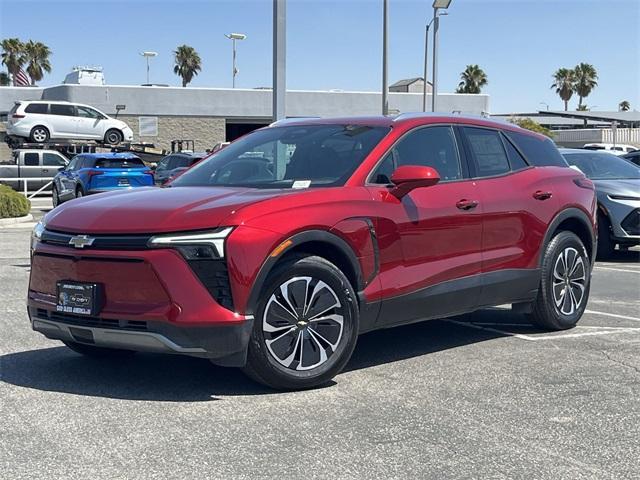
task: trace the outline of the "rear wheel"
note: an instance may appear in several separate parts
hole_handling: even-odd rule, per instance
[[[104,139],[104,142],[111,145],[117,145],[122,142],[123,138],[123,133],[116,129],[111,129],[106,132]]]
[[[69,341],[63,341],[64,344],[73,351],[86,356],[97,357],[109,357],[128,356],[134,354],[134,351],[101,347]]]
[[[50,134],[47,128],[39,125],[31,129],[30,136],[30,141],[38,143],[44,143],[48,141],[50,137]]]
[[[545,249],[541,272],[541,281],[537,297],[534,303],[532,312],[529,317],[532,322],[544,328],[552,330],[562,330],[572,328],[576,325],[585,310],[589,295],[591,271],[588,254],[580,239],[574,233],[567,231],[562,231],[551,240]]]
[[[326,383],[344,368],[354,349],[358,333],[358,309],[354,290],[349,281],[337,267],[323,258],[315,256],[295,256],[278,265],[267,280],[258,305],[254,327],[249,345],[247,364],[243,371],[251,378],[272,388],[290,390],[310,388]]]
[[[598,213],[598,231],[597,254],[597,259],[601,260],[605,260],[609,258],[614,254],[615,248],[615,244],[611,238],[611,224],[607,217],[600,213]]]

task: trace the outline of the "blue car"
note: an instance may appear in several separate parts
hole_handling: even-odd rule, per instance
[[[130,153],[89,153],[76,155],[63,170],[56,175],[53,181],[53,206],[55,207],[63,202],[89,194],[148,186],[154,186],[154,178],[152,170],[146,166],[140,158]]]

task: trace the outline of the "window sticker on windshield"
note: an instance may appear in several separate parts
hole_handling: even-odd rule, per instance
[[[309,187],[311,183],[311,180],[298,180],[294,181],[291,188],[294,189],[304,189]]]

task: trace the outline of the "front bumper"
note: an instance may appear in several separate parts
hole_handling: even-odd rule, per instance
[[[47,338],[102,347],[147,352],[180,354],[210,359],[214,363],[225,366],[244,366],[246,359],[246,352],[253,325],[253,317],[247,316],[243,322],[231,325],[203,326],[178,326],[162,322],[133,321],[106,319],[65,314],[29,306],[28,311],[33,330],[44,334]]]

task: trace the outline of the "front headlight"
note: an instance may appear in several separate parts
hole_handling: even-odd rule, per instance
[[[613,200],[632,201],[640,201],[640,196],[619,195],[608,194],[609,198]]]
[[[38,221],[34,227],[32,231],[30,244],[31,252],[34,250],[36,243],[40,240],[45,229],[45,223],[43,218],[42,220]]]
[[[151,238],[148,242],[149,248],[174,248],[180,251],[183,256],[188,260],[224,258],[225,254],[225,240],[234,228],[232,227],[224,227],[212,231],[175,234],[159,235]]]

